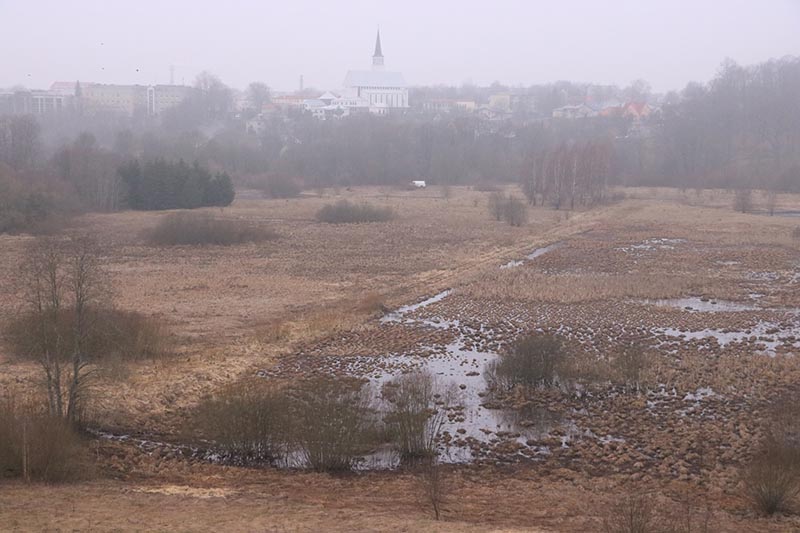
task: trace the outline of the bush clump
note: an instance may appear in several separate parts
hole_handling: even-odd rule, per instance
[[[655,530],[660,530],[656,514],[656,505],[653,497],[645,493],[623,495],[620,499],[609,506],[603,525],[606,533],[648,533]]]
[[[615,375],[616,381],[624,386],[626,391],[638,393],[647,386],[648,378],[648,372],[651,366],[649,358],[643,346],[634,343],[622,347],[615,356],[612,362],[612,370]]]
[[[524,225],[528,219],[527,205],[524,201],[512,195],[505,196],[500,192],[494,192],[489,196],[488,205],[491,216],[498,221],[505,221],[512,226],[518,227]]]
[[[16,408],[11,401],[3,401],[0,405],[0,477],[20,477],[30,481],[57,482],[75,481],[86,478],[90,470],[85,447],[80,437],[70,423],[63,418],[50,416],[31,409]]]
[[[446,403],[446,399],[437,402],[437,398],[443,398],[442,393],[437,390],[435,381],[431,373],[420,371],[402,375],[383,386],[383,397],[388,403],[387,411],[384,417],[387,433],[394,444],[403,460],[417,460],[434,457],[436,453],[436,441],[446,418],[446,411],[436,403]]]
[[[507,352],[498,359],[488,364],[486,370],[487,382],[493,387],[504,389],[511,389],[517,386],[533,388],[539,386],[551,386],[557,383],[559,369],[566,361],[566,351],[560,339],[552,335],[543,334],[528,336],[520,340]]]
[[[257,227],[243,221],[216,218],[206,213],[173,213],[162,218],[155,228],[149,234],[149,243],[156,245],[219,245],[226,246],[251,242],[261,242],[277,238],[277,234],[269,229]]]
[[[316,217],[318,221],[332,224],[353,223],[384,222],[390,220],[393,216],[393,212],[390,208],[378,207],[364,203],[358,204],[345,200],[341,200],[333,204],[328,204],[318,211]]]
[[[369,387],[359,382],[326,378],[316,378],[303,383],[293,390],[290,410],[293,426],[291,439],[307,466],[315,471],[344,471],[352,469],[363,455],[376,445],[377,434],[372,405],[372,395]]]
[[[83,355],[90,363],[101,363],[108,359],[130,361],[159,358],[169,351],[168,333],[158,321],[136,312],[103,307],[87,309],[85,319],[89,326],[81,336]],[[56,319],[47,325],[48,331],[45,336],[30,334],[41,326],[37,317],[29,313],[22,314],[11,320],[6,328],[5,335],[14,354],[19,357],[36,360],[44,353],[57,354],[62,352],[58,347],[75,346],[75,311],[69,307],[58,311]]]
[[[303,190],[298,180],[286,176],[276,175],[268,178],[262,183],[258,185],[263,195],[269,198],[278,199],[294,198],[299,196]]]
[[[220,450],[236,462],[247,464],[273,461],[285,455],[289,431],[289,420],[287,410],[287,398],[280,390],[257,383],[246,383],[225,390],[218,394],[201,402],[194,418],[195,426],[203,436],[214,441]]]
[[[277,462],[293,466],[307,467],[317,471],[344,471],[353,468],[364,455],[374,448],[378,437],[370,387],[356,381],[323,377],[302,381],[290,387],[278,388],[255,382],[227,389],[200,404],[193,420],[195,429],[202,435],[211,440],[220,451],[234,461],[242,463]]]

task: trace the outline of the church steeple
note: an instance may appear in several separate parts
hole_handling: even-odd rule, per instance
[[[380,36],[380,32],[379,29],[377,33],[375,47],[373,57],[373,68],[382,68],[384,65],[384,58],[382,52]]]

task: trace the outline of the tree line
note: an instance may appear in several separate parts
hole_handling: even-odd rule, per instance
[[[800,66],[798,57],[785,57],[745,68],[727,60],[708,84],[693,84],[656,100],[643,81],[624,88],[562,82],[516,90],[534,110],[515,107],[507,119],[499,120],[468,113],[423,113],[417,108],[402,116],[355,115],[337,120],[319,121],[299,111],[259,114],[270,100],[269,88],[262,83],[250,84],[245,109],[234,110],[232,91],[211,74],[201,74],[189,98],[157,120],[77,117],[66,122],[50,117],[0,116],[0,188],[18,200],[17,219],[36,213],[66,190],[70,200],[58,203],[62,208],[112,211],[128,206],[189,206],[222,203],[226,194],[202,189],[226,184],[226,178],[196,174],[182,166],[174,166],[175,180],[142,177],[125,180],[118,170],[122,165],[131,177],[136,173],[126,162],[140,160],[141,172],[166,173],[163,161],[189,161],[228,176],[240,185],[255,186],[280,178],[308,188],[359,185],[396,185],[419,179],[438,184],[520,183],[531,202],[545,202],[561,208],[601,201],[606,185],[656,185],[699,188],[800,190]],[[547,118],[554,105],[611,98],[651,103],[659,112],[637,121],[619,115],[580,119]],[[487,99],[489,94],[509,89],[498,85],[487,88],[415,88],[418,98],[442,96]],[[152,194],[136,188],[151,183]],[[54,137],[73,139],[55,145]],[[126,196],[135,188],[132,204]]]

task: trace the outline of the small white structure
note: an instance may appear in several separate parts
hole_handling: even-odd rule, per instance
[[[417,188],[425,188],[426,186],[426,182],[422,180],[416,180],[411,182],[412,187]]]

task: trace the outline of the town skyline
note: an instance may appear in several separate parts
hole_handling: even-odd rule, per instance
[[[425,8],[428,17],[417,16],[422,5],[412,2],[398,13],[379,3],[371,10],[356,9],[359,3],[344,3],[339,10],[300,2],[292,8],[233,1],[225,13],[216,13],[206,5],[192,8],[200,17],[190,27],[177,22],[186,3],[178,0],[160,8],[155,18],[145,2],[120,14],[118,7],[85,1],[69,6],[45,2],[50,17],[22,34],[12,25],[0,37],[3,49],[28,49],[26,54],[9,58],[0,76],[0,87],[46,88],[58,81],[152,85],[170,83],[191,84],[199,71],[211,71],[233,87],[243,89],[250,81],[261,80],[277,91],[297,90],[302,74],[305,86],[333,90],[342,87],[345,71],[368,67],[376,30],[380,26],[387,68],[403,72],[410,86],[477,84],[484,87],[496,81],[509,86],[525,86],[565,80],[623,87],[635,79],[646,79],[657,93],[682,89],[689,81],[707,82],[726,57],[744,65],[799,52],[800,37],[795,30],[800,19],[800,4],[776,0],[767,11],[741,2],[664,2],[658,26],[625,23],[639,9],[635,2],[618,1],[603,12],[587,12],[588,2],[573,1],[557,7],[538,3],[504,2],[494,7],[492,17],[476,17],[473,4],[438,3]],[[33,16],[33,8],[18,1],[0,5],[0,19],[23,20]],[[346,14],[350,31],[344,31],[345,24],[336,24]],[[147,37],[142,39],[142,28],[147,28]],[[542,20],[566,22],[546,24]]]

